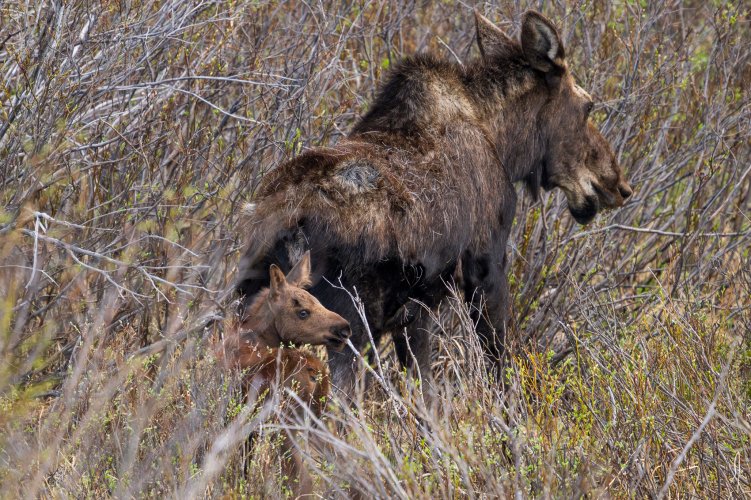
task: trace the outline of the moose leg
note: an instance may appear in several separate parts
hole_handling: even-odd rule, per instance
[[[352,331],[352,335],[350,339],[352,345],[358,352],[354,353],[348,344],[339,352],[328,349],[328,356],[332,388],[337,395],[344,399],[351,399],[354,394],[360,368],[359,354],[362,353],[367,342],[367,334],[360,325],[353,327],[354,323],[350,321]]]
[[[363,356],[368,362],[383,332],[379,322],[374,326],[372,318],[380,318],[378,311],[381,306],[376,294],[364,294],[360,296],[360,303],[364,305],[365,313],[369,326],[365,322],[351,296],[346,292],[339,288],[332,287],[329,282],[334,283],[333,279],[324,280],[310,288],[311,293],[319,299],[323,306],[337,313],[350,323],[351,335],[348,343],[339,352],[329,348],[328,355],[332,387],[337,395],[346,400],[351,400],[354,395],[362,365],[359,357]],[[344,282],[348,290],[355,288],[363,290],[367,287],[353,287]],[[371,340],[371,334],[376,345],[368,347]],[[353,352],[352,347],[358,352]]]
[[[501,374],[502,358],[504,350],[504,341],[506,330],[507,313],[509,305],[509,294],[507,278],[505,272],[506,256],[504,252],[499,255],[482,254],[478,256],[467,254],[463,257],[462,264],[465,300],[470,308],[471,316],[477,325],[476,329],[487,358],[497,380]]]
[[[396,353],[402,367],[406,368],[409,376],[420,381],[424,400],[429,407],[434,399],[434,384],[431,364],[432,344],[431,334],[429,328],[429,316],[426,311],[420,311],[417,317],[408,325],[399,330],[395,330],[392,336],[395,346]]]
[[[313,482],[309,472],[304,462],[301,451],[297,448],[291,437],[286,433],[284,433],[281,445],[282,459],[282,471],[288,486],[292,492],[294,498],[306,498],[313,495]]]

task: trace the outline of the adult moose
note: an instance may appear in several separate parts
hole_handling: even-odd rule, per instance
[[[587,118],[594,104],[590,96],[575,83],[567,66],[563,44],[554,25],[539,13],[530,10],[523,15],[520,40],[514,41],[484,17],[476,15],[477,39],[482,57],[463,66],[428,55],[411,56],[396,66],[380,90],[370,110],[336,146],[313,149],[278,167],[262,180],[250,226],[249,246],[239,265],[238,291],[249,298],[269,282],[268,269],[272,262],[287,270],[309,248],[314,260],[312,294],[351,323],[353,345],[361,351],[370,339],[348,294],[331,284],[355,288],[363,301],[368,324],[376,342],[387,332],[392,332],[400,362],[413,369],[415,358],[422,377],[430,380],[429,336],[422,330],[421,303],[434,308],[447,293],[446,284],[461,261],[464,295],[477,321],[477,331],[489,358],[500,362],[508,312],[509,296],[506,274],[506,246],[516,206],[515,182],[523,181],[533,193],[558,187],[565,193],[571,214],[581,224],[589,222],[600,209],[620,206],[633,192],[623,177],[608,143]],[[346,389],[354,382],[353,355],[346,351],[329,353],[333,386]]]

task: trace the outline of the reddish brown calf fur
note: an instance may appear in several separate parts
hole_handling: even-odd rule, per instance
[[[253,342],[242,342],[235,354],[235,365],[238,369],[247,370],[249,374],[246,385],[253,387],[255,393],[261,395],[278,382],[279,387],[286,387],[295,391],[302,401],[310,406],[313,411],[317,416],[321,415],[324,404],[329,395],[330,385],[325,365],[317,356],[295,348],[270,348]]]
[[[270,348],[250,343],[242,343],[237,358],[237,366],[242,369],[247,369],[249,374],[244,384],[248,393],[262,396],[268,395],[270,391],[280,387],[291,389],[319,418],[329,396],[330,388],[328,374],[325,366],[321,360],[312,354],[293,348]],[[313,483],[300,451],[295,444],[291,436],[285,432],[282,436],[281,450],[283,472],[289,487],[296,497],[313,494]],[[282,412],[282,419],[293,422],[302,416],[303,409],[295,401],[288,401]]]

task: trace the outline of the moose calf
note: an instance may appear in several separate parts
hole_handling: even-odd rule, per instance
[[[310,282],[310,255],[308,251],[286,277],[276,265],[270,266],[270,286],[260,291],[246,310],[236,335],[225,341],[222,355],[230,366],[249,371],[244,384],[247,393],[260,395],[267,394],[276,387],[288,388],[296,393],[300,401],[309,406],[315,415],[320,416],[330,391],[329,380],[323,362],[315,356],[294,347],[302,344],[323,345],[335,350],[340,350],[350,335],[349,323],[340,316],[323,307],[320,302],[304,289]],[[304,465],[300,451],[296,448],[290,435],[284,434],[282,444],[283,459],[282,464],[285,475],[291,483],[291,488],[296,496],[310,495],[312,491],[312,480]],[[293,420],[305,410],[293,402],[282,411],[283,418]]]

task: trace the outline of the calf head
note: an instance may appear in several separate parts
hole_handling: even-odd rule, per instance
[[[312,295],[303,288],[310,285],[310,255],[308,251],[286,276],[275,264],[270,266],[270,287],[260,292],[248,309],[247,313],[240,326],[241,331],[255,331],[270,347],[275,347],[282,343],[320,345],[325,345],[336,350],[340,350],[350,335],[349,323],[339,315],[327,309]]]
[[[478,41],[484,57],[519,57],[522,65],[534,74],[537,83],[531,92],[539,107],[535,117],[530,117],[536,124],[537,129],[534,150],[529,152],[538,164],[532,166],[531,171],[540,173],[539,183],[545,189],[560,188],[566,196],[569,209],[576,221],[582,224],[589,223],[600,209],[620,207],[633,192],[624,178],[609,143],[591,122],[590,114],[595,104],[590,95],[576,84],[567,66],[564,47],[556,28],[547,18],[534,11],[528,11],[523,15],[520,44],[513,41],[486,19],[477,15]]]
[[[312,354],[301,351],[291,351],[285,350],[286,356],[282,358],[284,381],[286,386],[291,387],[298,395],[304,403],[308,404],[315,414],[320,416],[330,391],[330,382],[324,363],[318,358]]]

